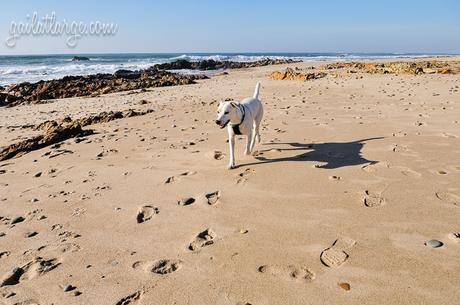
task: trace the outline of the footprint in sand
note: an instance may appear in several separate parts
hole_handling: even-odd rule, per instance
[[[216,191],[214,192],[213,192],[205,194],[205,198],[206,198],[208,204],[211,205],[215,205],[218,201],[221,195],[220,191]]]
[[[138,300],[139,302],[142,296],[143,292],[144,291],[138,291],[134,293],[123,298],[116,303],[116,305],[125,305],[132,304],[130,305],[138,304]]]
[[[369,191],[370,190],[366,190],[365,193],[365,195],[362,200],[363,200],[364,205],[368,207],[373,207],[382,206],[387,203],[386,202],[385,198],[382,197],[381,194],[374,193]]]
[[[12,285],[15,285],[24,280],[28,280],[42,275],[54,269],[60,265],[60,262],[55,258],[47,260],[40,257],[38,257],[21,267],[16,267],[9,272],[4,275],[0,280],[0,287]]]
[[[163,275],[168,274],[174,272],[178,270],[182,267],[183,263],[180,259],[161,259],[154,261],[138,261],[132,264],[132,268],[137,270],[141,270],[148,273],[153,273]]]
[[[335,241],[331,247],[324,250],[320,255],[320,259],[323,264],[328,267],[335,268],[340,266],[348,259],[349,255],[349,250],[351,250],[356,243],[353,239],[347,238],[340,238]]]
[[[236,183],[238,184],[246,182],[248,180],[248,176],[253,173],[256,172],[250,168],[246,168],[244,171],[238,174],[237,182]]]
[[[451,240],[457,243],[460,243],[460,232],[452,232],[454,233],[450,233],[448,236]]]
[[[138,212],[136,217],[137,223],[143,223],[149,220],[155,215],[159,213],[159,208],[154,206],[146,205],[147,206],[142,206]]]
[[[194,171],[187,171],[175,176],[171,176],[166,179],[164,183],[167,184],[169,184],[177,181],[180,180],[180,177],[190,176],[196,174],[196,172]]]
[[[177,204],[183,206],[187,206],[192,204],[196,202],[196,199],[192,197],[186,197],[181,199],[177,202]]]
[[[225,156],[225,154],[220,151],[214,151],[213,156],[214,159],[217,160],[222,160]]]
[[[300,266],[290,265],[286,267],[285,266],[269,265],[263,265],[258,268],[258,272],[261,273],[283,278],[287,280],[296,280],[300,281],[309,282],[315,279],[316,275],[312,270],[305,266]]]
[[[435,193],[436,197],[440,200],[446,203],[451,204],[456,206],[460,206],[460,196],[457,195],[452,193],[440,191]]]
[[[210,229],[206,229],[198,234],[195,239],[195,240],[190,243],[188,247],[188,249],[195,252],[200,250],[201,248],[214,244],[214,239],[215,239],[217,235]]]

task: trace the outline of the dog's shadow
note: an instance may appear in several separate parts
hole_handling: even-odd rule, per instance
[[[361,154],[361,150],[367,141],[382,139],[384,137],[375,137],[351,142],[335,142],[306,144],[293,142],[281,143],[272,143],[262,144],[265,146],[273,146],[268,149],[258,150],[258,155],[254,156],[259,162],[254,162],[242,164],[238,167],[253,165],[278,162],[301,161],[319,162],[324,164],[316,166],[319,168],[328,169],[334,169],[342,167],[366,164],[375,164],[379,161],[373,161],[363,158]],[[287,157],[277,157],[271,158],[263,156],[266,154],[289,152],[290,151],[299,151],[303,153]]]

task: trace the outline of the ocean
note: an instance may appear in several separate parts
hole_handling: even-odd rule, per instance
[[[432,56],[435,54],[405,54],[383,53],[189,53],[185,54],[181,53],[135,53],[131,54],[77,54],[55,55],[40,55],[0,56],[0,85],[3,86],[14,83],[27,82],[36,82],[42,80],[56,79],[72,75],[86,75],[100,73],[113,73],[117,70],[122,69],[135,70],[147,68],[157,63],[162,63],[182,59],[193,61],[207,59],[241,61],[255,61],[264,58],[289,58],[306,61],[321,60],[372,59],[376,59],[410,57],[423,57]],[[73,55],[89,57],[90,61],[72,61]]]

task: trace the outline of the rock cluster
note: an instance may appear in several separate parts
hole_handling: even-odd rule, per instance
[[[30,151],[36,150],[51,145],[64,141],[70,138],[80,137],[93,134],[93,130],[89,129],[82,129],[84,126],[111,121],[116,119],[144,115],[153,112],[153,110],[149,109],[145,111],[137,111],[131,109],[123,111],[117,111],[103,112],[99,114],[73,120],[69,116],[59,120],[54,120],[46,121],[33,127],[36,130],[42,130],[43,134],[7,146],[0,149],[0,161],[6,160],[15,157],[20,156]]]
[[[299,62],[291,59],[273,59],[267,58],[252,62],[245,62],[223,61],[217,61],[212,59],[193,62],[185,60],[177,60],[172,62],[154,65],[156,69],[163,70],[178,70],[182,69],[203,70],[233,69],[247,68],[281,64],[286,64]]]
[[[340,62],[325,64],[322,68],[327,70],[336,69],[348,69],[350,73],[357,72],[362,72],[376,74],[408,74],[412,75],[425,74],[460,74],[460,62],[436,61],[411,61],[403,62],[399,61],[397,62]]]
[[[68,76],[58,80],[40,81],[36,83],[30,83],[26,82],[9,86],[6,91],[0,97],[0,105],[13,106],[28,103],[39,103],[44,100],[73,97],[88,96],[94,96],[102,94],[153,87],[193,84],[196,79],[206,78],[206,76],[200,75],[183,75],[172,73],[165,71],[159,71],[153,68],[137,71],[120,70],[112,74],[99,74],[84,76]]]
[[[269,79],[276,80],[293,80],[304,81],[318,79],[323,78],[327,76],[327,74],[323,72],[318,72],[304,73],[298,72],[291,68],[287,68],[283,71],[275,71],[271,73],[268,77]]]
[[[239,62],[225,61],[205,60],[197,62],[192,62],[185,60],[179,60],[169,63],[159,64],[144,70],[119,70],[112,74],[97,74],[85,76],[69,76],[56,80],[40,81],[36,83],[32,83],[26,82],[9,86],[3,93],[0,93],[0,106],[14,106],[22,104],[35,103],[41,103],[47,100],[63,98],[87,96],[95,96],[110,93],[153,87],[157,87],[192,84],[198,79],[204,79],[208,77],[204,75],[185,75],[169,72],[164,70],[176,70],[183,69],[206,70],[246,68],[278,64],[292,63],[296,61],[289,59],[264,59],[253,62]],[[88,60],[82,57],[75,57],[71,60]]]

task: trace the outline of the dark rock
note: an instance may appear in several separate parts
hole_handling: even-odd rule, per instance
[[[18,100],[19,98],[13,95],[12,95],[5,93],[0,93],[0,107],[3,106],[7,106],[12,103]],[[2,91],[1,89],[0,91]]]
[[[231,69],[235,69],[255,67],[271,65],[282,64],[286,64],[298,62],[291,59],[271,59],[268,58],[257,61],[251,62],[218,61],[212,59],[199,61],[197,62],[192,62],[182,59],[167,63],[158,64],[153,67],[160,70],[177,70],[181,69],[204,70]]]
[[[114,74],[116,78],[133,79],[137,79],[141,77],[141,73],[140,71],[122,70],[117,70]]]
[[[90,59],[88,57],[82,56],[74,56],[72,59],[72,61],[89,61]]]

